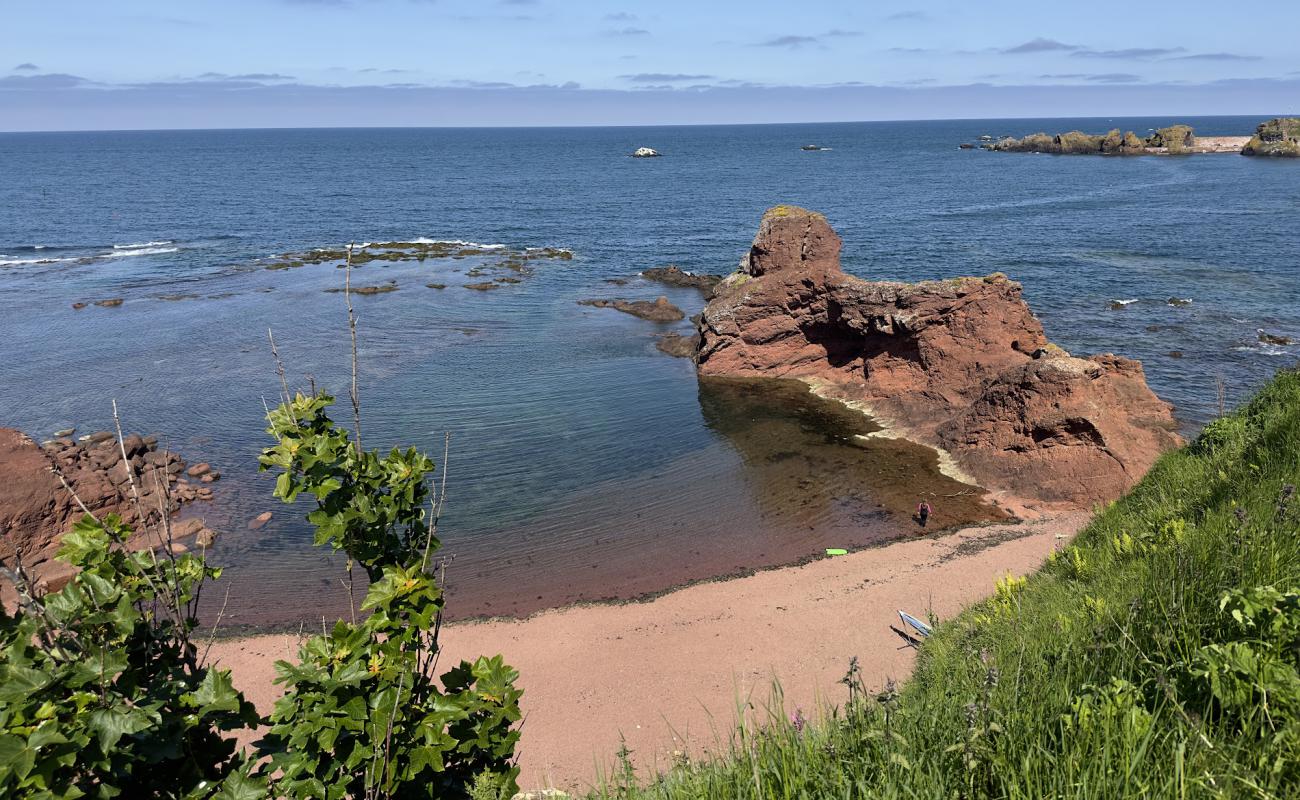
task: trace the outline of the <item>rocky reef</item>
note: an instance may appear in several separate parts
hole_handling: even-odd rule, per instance
[[[63,437],[39,445],[16,429],[0,428],[0,560],[11,566],[20,554],[24,568],[37,580],[57,589],[71,575],[67,566],[53,559],[63,535],[83,513],[78,501],[96,515],[116,514],[139,531],[160,521],[165,507],[169,516],[179,511],[184,503],[213,498],[210,485],[221,476],[207,464],[187,465],[177,454],[158,449],[156,437],[126,436],[121,445],[111,433],[99,432],[79,441]],[[173,538],[195,537],[205,547],[215,536],[197,520],[187,520],[173,526]],[[132,481],[139,496],[138,507],[145,517],[143,526],[132,493]],[[148,546],[158,543],[141,541],[134,544]],[[59,475],[69,484],[65,489]]]
[[[1018,139],[1009,137],[984,145],[984,149],[1007,152],[1023,152],[1074,155],[1174,155],[1200,153],[1225,153],[1240,152],[1248,137],[1197,137],[1190,126],[1179,124],[1155,130],[1150,136],[1140,137],[1131,131],[1123,132],[1115,128],[1104,134],[1088,134],[1077,130],[1054,135],[1036,133]]]
[[[841,241],[823,216],[800,208],[779,206],[766,212],[753,245],[738,271],[720,282],[699,321],[698,372],[703,376],[799,378],[816,386],[820,393],[867,410],[895,434],[932,446],[951,457],[954,467],[985,488],[1032,501],[1080,506],[1116,498],[1141,477],[1159,454],[1179,444],[1170,406],[1150,392],[1140,363],[1109,354],[1077,359],[1048,341],[1040,324],[1021,297],[1021,285],[1000,274],[915,283],[868,281],[845,274],[839,264]]]
[[[611,308],[646,320],[658,322],[670,322],[682,320],[685,316],[681,309],[671,304],[665,296],[661,296],[652,302],[643,300],[631,301],[620,299],[591,299],[578,301],[579,305],[590,306],[602,308]]]
[[[682,288],[695,288],[707,292],[711,291],[722,279],[722,275],[692,273],[681,269],[675,265],[669,265],[665,267],[648,268],[640,274],[648,280],[656,281],[670,286]]]
[[[1243,155],[1254,156],[1285,157],[1300,157],[1300,118],[1276,118],[1257,125],[1256,133],[1242,149]]]

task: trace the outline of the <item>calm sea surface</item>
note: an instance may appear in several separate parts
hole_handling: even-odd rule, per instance
[[[923,450],[851,445],[852,420],[790,391],[698,385],[691,364],[656,352],[654,336],[689,324],[663,326],[575,303],[586,297],[669,298],[692,314],[703,305],[699,292],[664,288],[635,277],[641,269],[671,263],[696,271],[729,272],[745,252],[764,208],[786,201],[824,212],[845,239],[844,266],[861,277],[910,280],[1002,271],[1019,280],[1052,339],[1076,354],[1112,351],[1143,360],[1152,388],[1173,403],[1188,432],[1216,412],[1220,378],[1230,405],[1296,358],[1300,348],[1260,344],[1256,329],[1300,339],[1300,163],[1225,156],[1119,159],[988,153],[955,148],[984,134],[1150,127],[1186,120],[1206,135],[1248,133],[1257,118],[941,122],[597,129],[329,130],[0,134],[0,293],[5,350],[0,366],[0,422],[40,437],[73,424],[83,433],[108,427],[114,397],[130,430],[156,433],[192,461],[207,460],[223,472],[214,505],[196,510],[227,531],[216,549],[239,624],[287,626],[346,609],[339,559],[312,549],[300,512],[275,502],[254,458],[264,444],[262,409],[279,391],[265,332],[273,328],[292,383],[346,393],[348,341],[339,270],[330,264],[267,271],[273,255],[359,241],[446,240],[572,250],[573,260],[538,259],[521,282],[485,292],[464,289],[500,262],[499,254],[365,265],[355,273],[358,284],[398,283],[399,291],[357,299],[366,445],[414,444],[440,456],[445,432],[452,433],[448,511],[442,523],[454,612],[517,613],[576,600],[634,596],[691,580],[809,557],[827,546],[862,546],[901,535],[916,491],[943,485]],[[272,524],[254,533],[244,523],[264,509],[276,512]],[[72,303],[121,297],[121,307],[73,309]],[[638,146],[655,147],[666,157],[639,161],[625,156]],[[807,142],[833,149],[802,153]]]

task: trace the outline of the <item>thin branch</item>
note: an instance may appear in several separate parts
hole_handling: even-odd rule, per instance
[[[60,470],[55,465],[50,468],[62,485],[69,493],[77,504],[85,514],[91,517],[96,523],[100,522],[99,518],[93,514],[80,498]]]
[[[145,514],[142,507],[138,490],[135,481],[132,466],[124,446],[124,439],[116,400],[112,398],[113,419],[117,435],[117,441],[122,459],[123,468],[126,473],[132,496],[132,500],[137,516],[138,524],[143,528],[147,528]]]
[[[449,456],[450,432],[446,432],[444,442],[444,459],[442,463],[440,494],[435,503],[431,498],[431,521],[426,530],[426,537],[422,557],[422,571],[426,570],[428,565],[428,558],[433,539],[436,535],[441,513],[446,500],[446,486]]]
[[[268,328],[268,338],[282,388],[282,402],[288,403],[291,399],[289,391],[283,362],[278,353],[274,340],[271,328]]]
[[[354,414],[355,436],[357,452],[363,451],[361,432],[360,409],[358,387],[358,359],[357,336],[357,323],[351,298],[351,275],[354,244],[350,243],[347,249],[347,256],[345,270],[345,289],[344,294],[347,307],[349,327],[351,342],[351,369],[352,373],[351,390],[351,402]]]
[[[203,654],[198,663],[201,668],[206,662],[211,649],[214,643],[219,625],[224,615],[229,597],[230,589],[227,587],[221,608],[214,623],[206,644]]]

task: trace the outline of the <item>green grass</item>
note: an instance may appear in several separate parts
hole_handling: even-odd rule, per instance
[[[1282,372],[1243,409],[1211,424],[1194,444],[1163,457],[1132,492],[1100,513],[1076,540],[1027,581],[1001,581],[994,597],[941,624],[922,650],[916,673],[903,688],[870,695],[852,678],[844,706],[801,732],[779,711],[740,726],[730,739],[730,755],[713,762],[679,765],[654,780],[622,774],[595,796],[637,798],[951,798],[1300,797],[1300,506],[1294,487],[1300,480],[1300,372]]]

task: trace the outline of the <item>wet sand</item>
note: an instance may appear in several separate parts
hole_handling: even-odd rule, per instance
[[[704,754],[730,731],[740,697],[762,708],[774,679],[782,681],[787,713],[800,706],[809,717],[819,705],[843,702],[842,678],[850,658],[858,656],[864,680],[874,688],[909,675],[916,653],[892,630],[900,608],[922,617],[931,611],[942,620],[991,593],[998,576],[1029,573],[1089,519],[1087,513],[1078,512],[1038,522],[970,528],[954,533],[923,537],[734,579],[692,585],[646,602],[575,606],[543,612],[528,618],[450,624],[443,632],[443,664],[500,651],[519,672],[526,718],[519,750],[522,787],[580,788],[595,781],[600,769],[608,770],[623,736],[642,777],[671,763],[673,751]],[[264,713],[269,710],[280,690],[272,684],[275,659],[294,659],[297,639],[291,635],[269,635],[217,642],[213,658],[233,670],[235,682]]]

